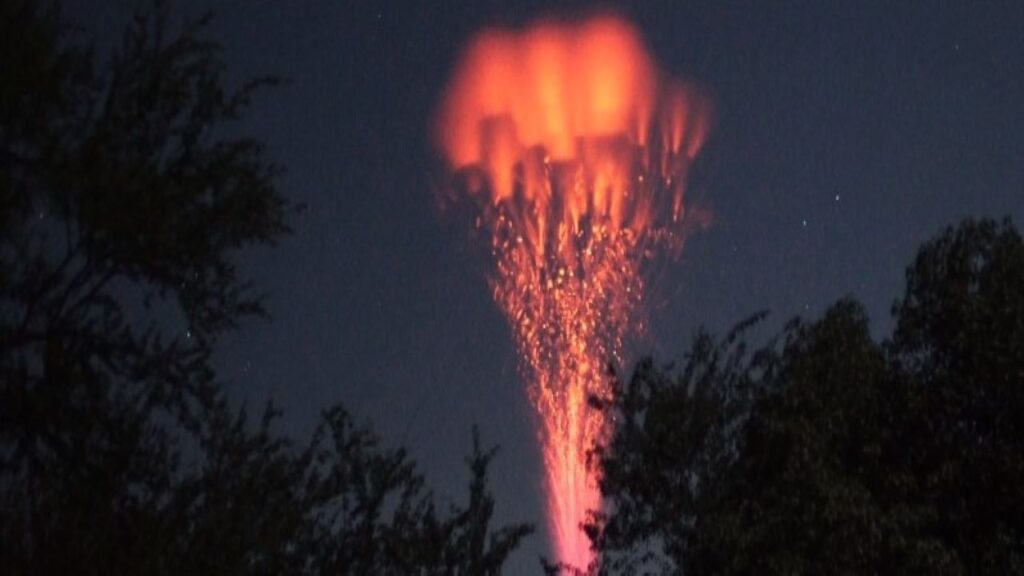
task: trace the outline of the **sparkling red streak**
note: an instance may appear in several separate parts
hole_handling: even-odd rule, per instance
[[[471,43],[456,69],[438,115],[436,139],[457,176],[457,188],[476,200],[479,227],[489,234],[495,269],[489,276],[494,298],[512,325],[530,398],[540,419],[539,436],[544,457],[550,527],[558,560],[585,567],[593,557],[580,525],[601,503],[595,472],[586,467],[586,451],[607,433],[607,422],[587,405],[588,395],[608,392],[604,366],[619,361],[626,339],[642,330],[645,265],[663,253],[678,254],[690,224],[703,222],[685,203],[685,183],[690,164],[704,142],[710,122],[710,101],[691,86],[666,79],[655,67],[634,27],[616,17],[603,16],[576,23],[541,22],[521,31],[484,30]]]

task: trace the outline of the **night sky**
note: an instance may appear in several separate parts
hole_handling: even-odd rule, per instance
[[[440,497],[462,500],[467,482],[463,459],[470,447],[472,425],[479,425],[483,442],[503,447],[492,471],[500,521],[531,520],[540,528],[511,562],[512,573],[535,571],[537,554],[546,552],[539,459],[532,418],[506,322],[492,302],[484,279],[488,267],[457,222],[440,215],[434,199],[444,174],[429,135],[430,118],[461,45],[483,25],[522,25],[544,14],[573,15],[575,8],[536,2],[303,2],[226,0],[213,2],[171,2],[174,22],[213,9],[212,37],[223,43],[232,80],[273,72],[287,82],[259,97],[240,129],[266,141],[270,157],[286,167],[280,190],[305,209],[290,221],[296,233],[278,247],[243,254],[242,267],[268,295],[272,322],[251,321],[222,344],[218,362],[238,399],[260,406],[271,395],[286,411],[283,426],[294,435],[308,434],[321,410],[338,400],[390,442],[408,446]],[[838,298],[852,294],[866,305],[878,337],[890,330],[889,307],[902,288],[904,270],[920,243],[965,216],[1012,216],[1019,229],[1024,219],[1024,3],[1012,1],[980,8],[965,2],[854,3],[802,2],[769,8],[767,3],[646,1],[611,6],[637,24],[664,69],[709,87],[717,105],[717,124],[698,162],[689,192],[712,210],[715,224],[692,238],[679,261],[663,267],[651,295],[653,329],[635,349],[664,363],[676,359],[700,324],[720,332],[759,308],[772,311],[771,329],[796,314],[813,317]],[[99,36],[101,49],[114,42],[135,1],[80,2],[69,3],[67,14]]]

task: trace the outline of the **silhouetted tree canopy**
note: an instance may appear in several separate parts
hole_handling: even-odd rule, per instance
[[[616,381],[612,397],[594,401],[617,421],[613,437],[594,452],[603,472],[602,487],[609,509],[593,515],[587,529],[602,560],[592,571],[610,574],[863,574],[867,573],[1024,574],[1024,351],[1024,243],[1010,222],[967,221],[923,245],[908,272],[906,292],[894,305],[895,329],[892,337],[879,343],[871,337],[863,308],[849,298],[836,303],[817,321],[795,320],[766,344],[753,348],[747,339],[760,314],[719,340],[703,332],[695,338],[681,368],[658,368],[649,360],[640,363],[628,381]]]
[[[466,504],[440,508],[405,451],[386,448],[339,407],[327,410],[310,443],[299,445],[272,430],[276,411],[268,407],[256,422],[228,403],[210,359],[218,338],[248,317],[263,315],[261,300],[235,268],[234,258],[242,248],[275,243],[286,231],[287,203],[274,186],[279,169],[265,157],[262,143],[240,135],[236,125],[257,89],[275,82],[263,77],[229,89],[219,47],[203,36],[207,18],[172,28],[162,2],[137,13],[112,55],[101,59],[61,18],[58,7],[29,0],[0,0],[0,325],[0,573],[17,574],[495,574],[531,528],[525,524],[491,530],[494,501],[487,488],[487,470],[494,453],[475,446],[469,458],[470,482]]]

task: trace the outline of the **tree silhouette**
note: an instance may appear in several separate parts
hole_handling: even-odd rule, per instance
[[[137,13],[111,57],[99,60],[62,19],[58,7],[25,0],[0,0],[0,233],[0,571],[9,574],[438,574],[495,573],[531,528],[522,524],[491,531],[492,500],[485,483],[492,454],[473,445],[469,499],[465,507],[439,508],[405,451],[383,448],[372,433],[356,426],[341,407],[328,409],[313,439],[302,447],[272,430],[277,411],[270,406],[256,422],[228,403],[210,360],[217,339],[245,319],[264,314],[260,298],[233,265],[239,249],[276,242],[286,232],[287,203],[274,186],[279,168],[267,160],[261,142],[233,134],[255,91],[275,81],[262,77],[229,89],[219,47],[203,36],[208,17],[171,30],[162,2]]]
[[[74,44],[55,8],[46,11],[32,2],[3,1],[0,35],[7,44],[0,100],[2,179],[0,258],[0,371],[0,438],[2,442],[6,553],[61,571],[122,561],[129,567],[135,560],[114,552],[148,529],[159,530],[159,512],[172,487],[165,471],[174,470],[180,457],[174,427],[198,432],[207,413],[222,409],[209,355],[218,336],[246,316],[263,312],[233,267],[230,257],[241,247],[276,240],[284,231],[285,202],[272,187],[276,169],[264,159],[259,142],[243,138],[217,138],[209,130],[241,113],[260,80],[231,93],[223,89],[216,46],[199,38],[200,22],[173,38],[165,37],[164,10],[137,16],[107,65],[99,69],[90,49]]]
[[[894,306],[897,324],[891,345],[893,360],[907,384],[907,413],[913,415],[906,439],[911,443],[906,456],[914,473],[916,498],[935,513],[930,527],[941,545],[952,552],[952,570],[965,573],[1019,573],[1024,570],[1024,425],[1019,417],[1024,409],[1024,242],[1009,221],[966,222],[924,245],[908,272],[906,293]]]
[[[880,344],[871,338],[864,310],[852,299],[838,302],[816,321],[795,320],[766,344],[751,350],[745,335],[757,316],[721,340],[699,334],[679,371],[642,362],[628,382],[617,381],[611,398],[595,399],[597,407],[610,411],[617,424],[611,440],[594,451],[604,473],[601,487],[611,506],[606,513],[594,513],[587,530],[602,560],[589,569],[598,573],[775,574],[848,574],[881,573],[1008,574],[1024,571],[1024,436],[1019,418],[1024,394],[1024,243],[1009,222],[967,221],[925,244],[907,273],[907,291],[894,307],[896,326],[893,336]]]

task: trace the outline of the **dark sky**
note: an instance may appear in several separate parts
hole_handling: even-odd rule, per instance
[[[273,322],[252,322],[225,341],[218,360],[238,397],[258,405],[270,394],[286,409],[287,430],[304,435],[324,407],[339,400],[390,442],[408,445],[441,498],[463,499],[465,473],[462,462],[475,423],[485,441],[503,446],[492,479],[501,518],[534,520],[542,527],[515,560],[513,573],[534,572],[536,554],[546,551],[538,458],[533,426],[506,324],[491,300],[483,277],[487,269],[452,222],[439,217],[432,194],[441,178],[426,128],[458,49],[481,25],[526,23],[542,14],[572,14],[572,8],[536,2],[299,2],[244,0],[171,2],[175,21],[211,8],[216,16],[210,34],[223,43],[233,79],[269,72],[284,76],[286,84],[262,96],[241,128],[266,141],[271,156],[288,169],[280,183],[284,195],[309,207],[292,221],[296,234],[277,248],[244,254],[244,268],[268,294]],[[665,70],[705,83],[716,97],[718,121],[691,187],[713,210],[715,226],[691,239],[680,261],[667,267],[656,283],[654,328],[637,349],[666,362],[677,358],[699,324],[721,331],[757,309],[771,309],[774,327],[795,314],[814,316],[839,297],[853,294],[865,304],[881,337],[889,328],[889,306],[902,287],[903,272],[918,245],[945,226],[967,216],[1011,216],[1020,227],[1024,217],[1024,3],[880,2],[789,2],[690,2],[647,0],[612,6],[636,22]],[[68,13],[110,43],[136,1],[78,2],[70,4]]]

